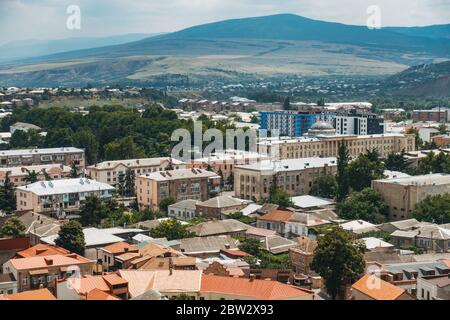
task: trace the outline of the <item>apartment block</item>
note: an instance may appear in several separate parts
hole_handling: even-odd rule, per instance
[[[84,150],[71,147],[64,147],[60,148],[32,149],[5,150],[0,152],[0,167],[34,166],[38,165],[59,164],[70,166],[74,164],[80,169],[84,169],[85,165],[85,155]]]
[[[416,205],[427,197],[440,194],[450,193],[450,175],[446,174],[430,174],[428,175],[414,176],[401,178],[376,180],[372,181],[372,188],[381,193],[384,200],[389,207],[389,216],[390,220],[402,220],[410,218],[410,212],[415,209]]]
[[[312,111],[276,111],[270,112],[264,111],[260,113],[260,123],[261,129],[265,129],[269,131],[275,130],[279,130],[279,134],[294,137],[299,137],[307,133],[313,124],[319,121],[326,121],[330,123],[334,122],[335,113],[330,112]]]
[[[414,135],[394,134],[379,134],[377,135],[367,135],[363,136],[351,135],[319,135],[311,138],[303,137],[292,139],[293,138],[267,139],[263,140],[258,143],[258,152],[262,154],[275,155],[281,159],[290,159],[312,157],[337,157],[340,143],[345,144],[351,158],[355,158],[368,150],[376,149],[380,153],[381,157],[387,157],[388,154],[400,152],[404,149],[406,153],[416,149]]]
[[[40,213],[53,215],[54,213],[58,217],[64,217],[65,214],[78,211],[84,200],[90,195],[95,195],[102,199],[111,198],[114,190],[112,186],[92,180],[80,178],[68,179],[49,181],[43,181],[16,188],[17,211],[32,211],[35,213]]]
[[[136,178],[137,198],[140,209],[150,208],[155,210],[159,210],[159,205],[162,200],[168,197],[172,197],[179,201],[190,199],[204,201],[208,199],[210,192],[214,190],[220,183],[220,176],[213,172],[199,169],[181,169],[174,170],[155,172],[140,176]]]
[[[274,185],[284,190],[291,196],[297,196],[309,193],[312,184],[316,178],[322,175],[335,175],[337,171],[337,159],[334,157],[324,158],[315,157],[311,158],[291,159],[276,161],[264,161],[254,164],[235,167],[234,188],[236,197],[256,201],[269,198],[270,187]]]
[[[364,113],[348,112],[336,115],[335,121],[336,133],[338,134],[365,135],[380,134],[384,133],[384,128],[383,119],[379,118],[376,114],[370,113]]]
[[[87,167],[87,176],[97,181],[115,186],[123,179],[127,171],[130,170],[136,176],[159,171],[163,171],[172,166],[174,170],[185,169],[186,165],[181,161],[167,157],[161,157],[157,158],[134,159],[126,160],[106,161]]]
[[[60,164],[50,164],[48,165],[28,166],[16,167],[4,168],[0,168],[0,184],[5,183],[6,175],[8,174],[10,180],[16,187],[25,185],[29,183],[27,180],[29,173],[35,172],[37,175],[37,180],[41,181],[45,180],[48,175],[53,180],[62,179],[70,175],[71,167],[66,165]]]

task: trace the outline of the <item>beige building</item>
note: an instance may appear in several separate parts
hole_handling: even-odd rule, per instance
[[[50,164],[63,164],[69,166],[74,164],[80,169],[84,169],[85,165],[85,155],[84,150],[71,147],[63,147],[61,148],[33,149],[7,150],[0,151],[0,167],[7,167],[28,166]]]
[[[220,185],[220,177],[214,172],[198,169],[180,169],[176,170],[154,172],[144,175],[138,176],[136,180],[137,198],[140,209],[150,208],[155,210],[159,210],[159,205],[162,200],[169,197],[173,197],[178,201],[190,199],[204,201],[208,199],[210,192],[217,191],[214,187]]]
[[[256,201],[269,198],[270,188],[275,182],[278,187],[284,190],[292,196],[298,196],[308,193],[315,179],[324,174],[335,175],[337,171],[337,159],[333,157],[329,158],[322,158],[317,157],[313,158],[291,159],[276,161],[264,161],[254,164],[235,167],[234,186],[235,196],[245,199]]]
[[[427,197],[440,194],[450,193],[450,175],[442,174],[432,174],[428,175],[414,176],[401,178],[376,180],[372,181],[372,188],[381,193],[384,200],[388,206],[390,220],[402,220],[410,218],[410,212],[415,209],[416,205]]]
[[[350,157],[354,158],[368,150],[376,149],[380,153],[381,157],[386,157],[391,153],[401,152],[403,150],[407,152],[415,150],[415,139],[414,135],[393,134],[375,134],[362,136],[350,135],[319,135],[311,138],[307,137],[280,139],[275,140],[269,139],[258,143],[258,150],[260,154],[279,155],[279,159],[288,159],[312,157],[337,157],[340,143],[344,140]]]
[[[80,178],[68,179],[48,181],[43,181],[16,188],[16,195],[17,211],[33,211],[34,213],[55,214],[60,218],[64,217],[66,213],[74,212],[78,211],[84,200],[90,195],[96,195],[102,199],[111,198],[114,190],[112,186],[92,180]]]
[[[60,164],[52,164],[48,165],[44,165],[32,166],[20,167],[0,168],[0,184],[5,183],[6,175],[9,174],[9,179],[16,187],[25,185],[29,183],[26,180],[29,172],[36,172],[38,181],[42,181],[46,179],[45,172],[49,176],[54,180],[62,179],[70,175],[71,167],[66,165]]]
[[[89,177],[97,181],[110,184],[114,186],[120,181],[120,177],[125,175],[128,169],[130,170],[137,176],[153,172],[161,171],[165,171],[171,164],[174,170],[181,169],[185,169],[186,165],[181,161],[167,157],[159,157],[161,158],[156,158],[134,159],[126,160],[106,161],[90,166],[86,168],[87,172],[86,173]]]

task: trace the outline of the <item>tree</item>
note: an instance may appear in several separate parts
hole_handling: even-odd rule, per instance
[[[53,180],[52,178],[44,168],[42,171],[42,172],[44,176],[45,181],[49,181]]]
[[[323,106],[321,107],[325,106],[325,100],[324,98],[320,98],[317,102],[317,104],[316,102],[317,106]]]
[[[336,178],[338,186],[337,193],[336,197],[338,202],[342,201],[349,193],[349,184],[347,174],[347,169],[349,157],[348,151],[343,140],[339,145],[338,155],[337,162],[337,174]]]
[[[27,173],[27,176],[25,177],[25,181],[29,183],[34,183],[38,181],[38,173],[34,170],[31,171],[27,169],[25,169]]]
[[[352,192],[344,201],[340,202],[337,206],[340,218],[355,220],[359,219],[362,220],[377,224],[385,222],[388,215],[388,208],[382,198],[380,193],[370,188],[366,188],[359,192]]]
[[[0,188],[0,210],[4,211],[6,213],[11,213],[16,210],[16,204],[15,189],[14,185],[11,181],[9,176],[9,172],[7,172],[5,176],[5,179],[3,184]]]
[[[261,244],[259,240],[251,238],[246,238],[248,239],[245,239],[240,242],[239,249],[255,257],[259,256],[261,252]]]
[[[77,165],[76,167],[75,163],[72,163],[70,172],[69,176],[72,178],[77,178],[79,177]]]
[[[363,154],[365,155],[360,155],[357,159],[353,161],[348,165],[347,172],[349,186],[355,191],[360,191],[366,188],[371,186],[371,181],[374,180],[383,178],[384,174],[384,164],[378,159],[374,161],[371,161],[371,154]]]
[[[407,161],[405,157],[405,153],[404,148],[401,153],[389,153],[385,161],[385,166],[387,170],[404,172],[408,170],[408,165]]]
[[[124,189],[125,193],[125,196],[130,197],[134,196],[135,192],[135,175],[133,170],[129,169],[128,168],[125,174],[125,179],[124,183],[125,187]]]
[[[284,208],[293,207],[294,203],[292,202],[291,198],[287,192],[280,188],[275,186],[271,186],[269,192],[269,202],[274,204],[278,204],[280,207]]]
[[[176,203],[176,199],[174,197],[170,196],[161,200],[160,205],[159,203],[159,208],[165,213],[169,212],[168,211],[168,206],[173,204]]]
[[[81,218],[80,220],[83,226],[88,226],[99,225],[101,222],[101,220],[107,217],[107,210],[105,210],[103,205],[101,199],[95,195],[90,195],[86,197],[84,202],[80,208],[80,214]]]
[[[48,130],[47,136],[46,134],[44,145],[49,148],[55,147],[64,147],[73,146],[74,142],[72,135],[73,135],[73,131],[69,128],[56,128]]]
[[[315,179],[311,187],[310,194],[310,195],[327,198],[333,199],[336,195],[338,187],[337,181],[335,177],[331,175],[322,175]]]
[[[252,115],[251,118],[250,123],[254,124],[258,124],[259,123],[259,119],[258,116],[254,115]]]
[[[328,292],[333,300],[337,298],[344,298],[345,290],[345,286],[351,283],[359,277],[364,271],[365,264],[363,256],[365,249],[363,245],[354,239],[352,235],[348,232],[339,227],[334,227],[323,235],[318,238],[318,245],[314,252],[314,256],[310,268],[323,277]]]
[[[5,222],[1,228],[0,231],[0,235],[4,237],[16,238],[20,237],[24,235],[25,227],[23,223],[16,217],[12,217],[5,221]]]
[[[440,124],[438,130],[439,130],[439,134],[444,135],[446,135],[448,131],[447,128],[448,127],[444,124]]]
[[[108,160],[131,159],[134,158],[141,158],[145,157],[145,153],[143,149],[135,143],[133,137],[128,136],[121,139],[108,143],[105,147],[105,159]]]
[[[415,143],[416,149],[420,149],[423,143],[422,139],[420,138],[419,131],[417,129],[413,128],[409,128],[406,132],[408,134],[414,134],[415,138]]]
[[[450,223],[450,194],[446,193],[441,195],[429,196],[419,203],[411,213],[413,217],[420,221],[424,221],[433,223],[442,224]]]
[[[13,134],[12,133],[11,138],[9,142],[10,148],[14,149],[21,148],[25,148],[30,147],[29,142],[28,134],[26,131],[20,130],[15,130]]]
[[[99,145],[97,138],[90,128],[83,127],[76,132],[73,137],[74,141],[74,146],[76,147],[83,148],[85,152],[86,160],[88,164],[93,164],[98,161]]]
[[[283,104],[283,109],[286,110],[291,110],[290,98],[288,97],[286,97]]]
[[[433,152],[429,152],[426,157],[420,159],[418,164],[417,171],[419,174],[440,173],[450,173],[450,155],[440,152],[437,156]]]
[[[85,247],[85,239],[82,227],[78,221],[73,220],[62,226],[55,241],[56,245],[65,249],[69,251],[80,255],[84,255]]]
[[[150,231],[151,237],[158,238],[166,238],[169,240],[175,240],[192,237],[195,235],[187,229],[188,227],[187,225],[183,225],[176,219],[171,218],[162,222],[156,227]]]

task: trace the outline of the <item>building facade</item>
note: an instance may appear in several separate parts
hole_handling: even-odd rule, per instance
[[[279,134],[283,136],[299,137],[308,132],[312,125],[318,121],[326,121],[330,123],[334,122],[335,113],[330,112],[312,111],[305,112],[297,111],[274,111],[272,112],[264,111],[260,113],[260,128],[270,131],[275,130],[279,130]]]
[[[336,133],[344,135],[365,135],[380,134],[384,133],[384,128],[383,119],[380,119],[376,114],[368,113],[362,113],[350,112],[348,113],[341,113],[336,115],[335,122]]]
[[[410,218],[410,212],[415,209],[416,205],[427,197],[440,194],[450,193],[450,175],[442,174],[432,174],[428,175],[424,175],[392,179],[372,180],[372,188],[381,193],[383,199],[388,206],[390,220],[402,220]]]
[[[29,174],[34,172],[38,175],[36,177],[38,181],[44,181],[48,176],[53,180],[57,180],[62,179],[70,175],[71,167],[66,165],[60,164],[51,164],[49,165],[44,165],[32,166],[20,167],[0,168],[0,184],[3,184],[5,181],[7,173],[10,180],[16,187],[21,186],[28,184],[27,178]]]
[[[234,188],[236,197],[256,201],[269,198],[271,186],[276,186],[282,189],[292,196],[298,196],[308,193],[315,179],[322,175],[335,175],[337,170],[337,159],[333,157],[329,158],[320,158],[317,157],[313,158],[291,159],[276,161],[263,161],[259,163],[235,167]]]
[[[220,185],[220,176],[213,172],[199,169],[181,169],[176,170],[156,172],[140,176],[136,178],[137,199],[140,209],[150,208],[155,210],[159,210],[159,205],[162,200],[169,197],[175,198],[177,202],[183,200],[189,199],[203,201],[207,200],[211,191],[214,191],[216,186]]]
[[[31,211],[44,214],[55,215],[59,218],[63,218],[68,213],[77,212],[82,204],[88,196],[95,195],[102,199],[111,198],[114,190],[112,186],[92,180],[80,178],[68,179],[49,181],[43,181],[16,188],[16,193],[17,211]]]
[[[379,153],[381,157],[386,157],[391,153],[397,153],[403,150],[406,152],[414,151],[416,147],[414,135],[393,134],[380,134],[376,135],[357,136],[353,135],[334,135],[328,136],[322,135],[312,138],[303,137],[296,139],[269,139],[258,142],[258,151],[262,154],[276,155],[281,159],[290,159],[312,157],[337,157],[340,143],[345,144],[351,158],[355,158],[369,150],[376,149]]]
[[[61,148],[33,149],[7,150],[0,152],[0,167],[36,166],[38,165],[59,164],[70,166],[74,163],[78,169],[84,169],[85,165],[85,155],[84,150],[71,147],[63,147]]]

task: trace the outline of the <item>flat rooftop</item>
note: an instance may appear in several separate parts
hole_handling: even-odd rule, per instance
[[[337,158],[333,157],[325,158],[313,157],[311,158],[287,159],[277,161],[265,160],[253,164],[234,166],[238,168],[259,171],[263,171],[272,170],[276,172],[285,172],[301,170],[311,168],[320,168],[326,165],[331,166],[337,166]]]
[[[72,153],[84,153],[84,150],[78,148],[70,147],[63,147],[61,148],[55,148],[33,149],[25,149],[9,150],[5,150],[0,152],[0,157],[3,156],[27,156],[38,155],[51,154]]]
[[[383,183],[387,183],[403,185],[407,186],[408,185],[441,185],[450,184],[450,174],[429,174],[427,175],[414,176],[408,177],[404,177],[391,179],[387,179],[375,180],[375,181]]]

